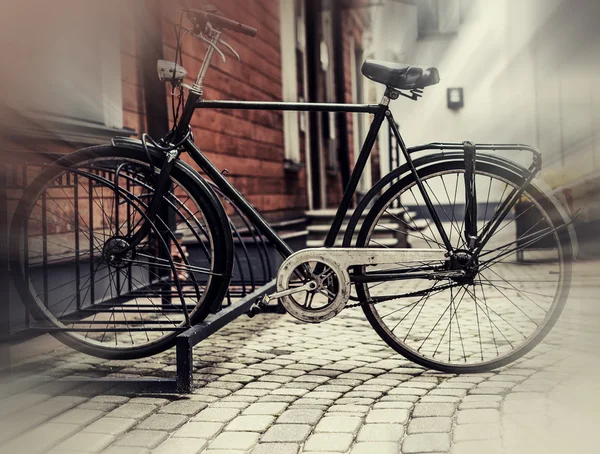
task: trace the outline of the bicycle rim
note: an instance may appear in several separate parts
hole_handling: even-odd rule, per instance
[[[215,256],[214,226],[204,212],[202,205],[184,183],[172,175],[170,187],[161,204],[161,211],[152,224],[151,231],[133,251],[115,262],[110,262],[111,253],[127,246],[127,241],[146,219],[145,213],[152,198],[154,180],[145,161],[124,156],[100,156],[74,163],[64,168],[52,166],[33,183],[17,214],[14,241],[22,246],[22,253],[18,255],[16,270],[21,295],[35,317],[42,322],[40,328],[45,329],[70,346],[93,355],[111,358],[133,358],[151,355],[170,347],[174,342],[176,335],[207,312],[205,299],[214,278]],[[190,263],[183,241],[187,238],[199,245],[194,263]]]
[[[399,295],[422,290],[422,295],[405,298],[396,298],[377,304],[364,304],[363,309],[371,324],[385,341],[397,351],[421,365],[449,372],[480,372],[498,367],[513,361],[530,350],[544,337],[555,322],[565,302],[569,290],[571,249],[566,230],[555,230],[563,221],[551,202],[531,185],[521,198],[518,205],[498,228],[480,255],[479,272],[471,284],[460,285],[448,280],[415,279],[357,285],[357,292],[361,301],[367,303],[371,297]],[[382,230],[394,231],[416,248],[444,248],[441,238],[429,216],[413,177],[409,175],[393,186],[377,201],[366,219],[358,238],[358,247],[385,247],[375,233]],[[453,247],[467,250],[464,238],[464,172],[461,163],[436,164],[419,172]],[[522,179],[498,167],[482,163],[477,166],[476,184],[478,193],[478,228],[480,233],[513,187],[522,185]],[[418,266],[439,264],[398,264],[393,268],[405,271]],[[404,214],[391,216],[396,225],[389,225],[390,214],[395,211]],[[449,284],[457,285],[452,288],[440,289]]]

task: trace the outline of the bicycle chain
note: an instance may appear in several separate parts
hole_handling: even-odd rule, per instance
[[[362,302],[346,305],[344,309],[354,308],[369,304],[373,305],[399,298],[405,298],[417,296],[422,296],[432,291],[440,291],[456,287],[462,284],[447,284],[447,285],[429,289],[430,290],[423,290],[385,297],[381,297],[375,301],[371,300],[371,301]]]

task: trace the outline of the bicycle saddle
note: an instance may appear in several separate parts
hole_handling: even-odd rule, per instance
[[[390,62],[371,60],[367,60],[363,63],[361,71],[363,75],[374,81],[396,89],[405,90],[421,89],[439,83],[440,79],[438,70],[434,67],[426,68]]]

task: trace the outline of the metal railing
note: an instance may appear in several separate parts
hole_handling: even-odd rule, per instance
[[[236,300],[254,292],[274,277],[274,269],[265,239],[232,202],[215,189],[231,217],[229,223],[235,246],[234,269],[230,287],[223,302],[214,302],[212,309],[213,313],[218,312]],[[5,163],[0,166],[0,247],[1,257],[0,272],[8,277],[9,261],[7,250],[9,230],[14,208],[30,183],[45,167],[53,162],[59,156],[52,154],[34,154],[24,153],[9,163]],[[168,284],[170,270],[156,270],[157,276],[161,276],[160,282],[148,282],[148,286],[139,285],[146,280],[135,278],[135,268],[124,269],[119,279],[123,279],[122,285],[117,282],[117,288],[123,288],[124,292],[116,297],[108,300],[102,298],[102,289],[92,287],[91,294],[82,294],[77,287],[85,277],[79,274],[84,267],[78,263],[79,254],[77,254],[73,269],[60,271],[78,275],[71,283],[73,291],[78,294],[76,309],[88,307],[101,300],[103,306],[118,305],[128,298],[138,296],[151,290],[153,295],[160,293],[168,302],[169,296],[176,297],[175,291]],[[4,297],[0,303],[0,339],[8,340],[21,335],[36,332],[36,323],[22,304],[9,279],[2,279],[0,291]],[[90,217],[94,217],[94,201],[91,196],[82,204],[81,199],[82,194],[77,194],[77,176],[67,172],[54,182],[58,189],[69,188],[79,202],[74,204],[75,210],[81,209]],[[47,288],[48,272],[53,263],[48,263],[48,251],[44,246],[39,257],[40,267],[40,288]],[[193,250],[196,245],[193,239],[186,239],[174,232],[178,244],[176,250],[183,251],[188,250],[193,256]],[[46,245],[49,233],[45,228],[39,232],[41,244]],[[43,220],[46,216],[44,203],[42,203],[41,214]],[[85,250],[86,245],[79,244],[75,247]],[[79,241],[79,234],[74,234],[75,241]],[[130,230],[134,227],[126,224],[125,228]],[[80,218],[79,214],[75,212],[75,219]],[[89,273],[93,274],[94,270],[90,268]],[[90,225],[93,230],[93,219]]]

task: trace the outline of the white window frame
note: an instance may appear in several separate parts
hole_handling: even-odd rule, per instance
[[[297,31],[295,0],[279,0],[280,8],[280,31],[281,53],[282,85],[282,98],[284,102],[298,102],[298,91],[297,87],[298,81],[296,55],[296,50],[298,46],[305,46],[304,40],[299,40],[299,35]],[[300,143],[299,112],[289,111],[283,111],[284,137],[284,153],[285,161],[291,163],[300,163]]]

